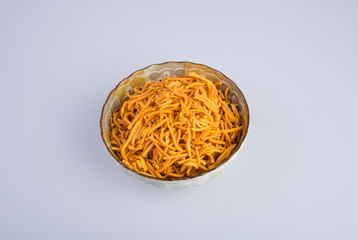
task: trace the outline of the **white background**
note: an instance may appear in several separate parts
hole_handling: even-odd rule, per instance
[[[358,156],[357,152],[358,58],[358,1],[331,1],[104,1],[0,1],[0,103],[1,107],[0,184],[0,239],[237,239],[358,239]],[[151,64],[170,60],[186,60],[208,65],[221,71],[236,82],[247,98],[251,115],[250,129],[247,140],[233,165],[221,175],[201,186],[178,190],[161,189],[141,182],[127,175],[106,151],[100,137],[99,122],[101,108],[109,92],[124,78],[136,70]]]

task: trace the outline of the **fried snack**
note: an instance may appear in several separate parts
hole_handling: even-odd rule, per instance
[[[111,128],[110,137],[113,150],[123,164],[129,168],[145,175],[158,178],[179,178],[192,177],[215,168],[225,161],[230,155],[237,145],[242,129],[240,113],[237,108],[237,104],[230,103],[228,96],[228,88],[223,92],[217,88],[221,86],[221,82],[213,83],[207,79],[191,71],[187,76],[175,77],[167,77],[161,81],[147,82],[143,88],[136,87],[133,94],[127,94],[128,98],[119,108],[115,109],[110,120]]]

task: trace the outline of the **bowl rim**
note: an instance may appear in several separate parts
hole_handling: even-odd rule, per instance
[[[216,170],[222,166],[230,160],[241,148],[247,136],[249,128],[250,118],[250,114],[248,105],[245,97],[243,93],[236,83],[220,71],[201,63],[196,63],[189,61],[167,61],[162,63],[152,64],[147,66],[141,69],[136,70],[127,77],[123,78],[110,92],[107,97],[102,107],[100,118],[100,127],[101,137],[104,144],[107,150],[110,154],[116,161],[118,163],[127,170],[141,177],[157,181],[176,182],[186,180],[191,180],[205,175]],[[214,168],[212,169],[194,176],[181,178],[160,178],[156,177],[148,176],[136,171],[129,168],[119,160],[117,156],[112,153],[106,143],[104,137],[102,122],[104,108],[108,102],[109,98],[119,85],[134,74],[138,72],[146,69],[155,65],[163,65],[170,63],[177,63],[182,64],[188,63],[192,64],[201,65],[208,68],[213,70],[221,74],[233,84],[237,87],[242,96],[247,108],[247,116],[248,118],[246,131],[244,132],[244,136],[242,141],[236,150],[223,162]]]

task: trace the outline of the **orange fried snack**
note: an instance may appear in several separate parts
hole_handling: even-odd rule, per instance
[[[127,94],[128,98],[119,108],[115,109],[110,120],[112,130],[110,134],[112,149],[123,163],[129,168],[145,175],[160,178],[178,178],[191,177],[215,168],[228,158],[236,146],[242,129],[240,113],[237,109],[237,104],[231,104],[227,96],[228,88],[224,93],[217,88],[222,82],[213,83],[207,79],[191,71],[187,76],[175,77],[167,77],[159,81],[149,82],[142,88],[135,88],[132,95]]]

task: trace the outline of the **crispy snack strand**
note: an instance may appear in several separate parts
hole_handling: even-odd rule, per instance
[[[240,113],[237,108],[237,104],[231,104],[227,96],[228,89],[223,92],[216,88],[221,86],[220,82],[214,83],[192,71],[188,76],[174,77],[167,77],[160,81],[148,82],[144,87],[135,89],[132,95],[127,94],[128,98],[119,108],[115,109],[110,120],[112,130],[110,134],[112,149],[123,163],[129,168],[146,175],[159,178],[176,178],[191,177],[215,168],[228,158],[237,145],[242,129]]]

